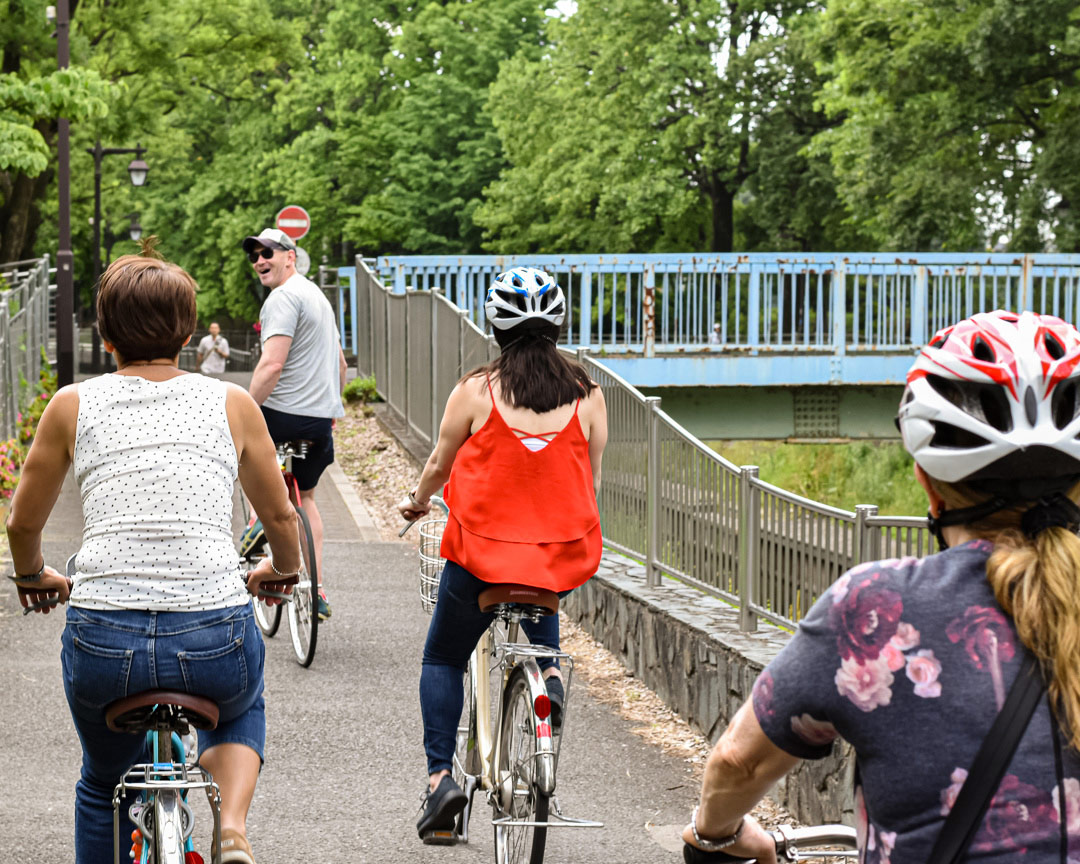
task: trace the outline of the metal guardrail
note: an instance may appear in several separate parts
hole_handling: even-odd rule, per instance
[[[605,544],[645,563],[650,585],[661,585],[661,575],[671,576],[738,605],[742,629],[753,630],[759,617],[788,628],[797,623],[834,580],[857,563],[887,556],[923,555],[931,551],[930,537],[923,518],[879,516],[875,506],[863,505],[852,512],[811,501],[760,480],[756,466],[736,466],[696,439],[661,409],[659,397],[646,397],[581,348],[576,355],[605,393],[609,430],[599,500]],[[377,391],[394,414],[427,446],[434,446],[445,400],[462,375],[497,356],[498,345],[472,322],[469,310],[460,308],[435,290],[390,291],[363,260],[356,260],[356,307],[349,312],[362,320],[356,353],[359,374],[375,376]]]
[[[1029,309],[1080,322],[1080,255],[1069,254],[939,253],[852,254],[848,253],[676,253],[672,254],[483,256],[404,256],[375,258],[377,271],[400,294],[407,288],[439,291],[482,326],[484,292],[497,272],[519,265],[540,266],[555,274],[568,296],[567,346],[614,352],[651,353],[661,351],[767,352],[814,351],[838,354],[866,351],[905,351],[924,344],[939,329],[977,312],[1000,308]],[[720,325],[716,342],[709,342],[714,322]]]
[[[40,259],[0,264],[0,273],[7,288],[0,290],[0,422],[0,440],[13,437],[16,433],[18,414],[37,391],[42,361],[42,348],[49,349],[50,292],[49,261],[47,256]]]

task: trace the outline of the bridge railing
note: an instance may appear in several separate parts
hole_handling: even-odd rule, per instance
[[[0,441],[15,436],[18,415],[36,391],[42,364],[42,348],[48,348],[50,311],[49,306],[50,284],[49,257],[2,264],[0,270],[3,281],[0,285],[0,389]]]
[[[752,352],[820,351],[834,353],[910,349],[925,344],[938,329],[977,312],[999,308],[1026,309],[1053,314],[1075,323],[1080,321],[1080,256],[1064,254],[952,253],[928,254],[679,253],[675,254],[482,256],[405,256],[375,258],[376,271],[400,294],[408,287],[420,290],[436,289],[482,326],[484,291],[498,272],[518,265],[541,266],[557,276],[569,300],[565,345],[609,352],[695,351]]]
[[[857,563],[887,556],[922,555],[932,551],[924,519],[878,516],[876,506],[859,506],[854,513],[811,501],[762,481],[755,466],[736,466],[695,438],[662,410],[659,397],[646,397],[582,348],[576,355],[604,391],[608,412],[609,439],[604,455],[599,502],[605,545],[644,562],[650,584],[660,585],[663,574],[691,584],[739,606],[741,626],[753,630],[759,617],[789,628],[798,622],[834,580]],[[360,374],[374,374],[377,391],[389,408],[425,446],[434,446],[445,401],[462,374],[497,357],[497,344],[474,323],[470,314],[436,291],[410,289],[394,294],[364,261],[356,261],[356,314],[369,324],[359,335],[356,353]]]

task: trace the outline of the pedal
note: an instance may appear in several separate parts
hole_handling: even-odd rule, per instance
[[[426,845],[434,845],[449,846],[456,845],[459,841],[459,835],[452,829],[439,829],[426,832],[422,835],[422,842]]]

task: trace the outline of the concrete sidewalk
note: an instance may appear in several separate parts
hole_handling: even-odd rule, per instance
[[[286,621],[266,647],[267,757],[248,824],[258,864],[283,864],[310,859],[331,862],[492,861],[490,812],[478,796],[473,815],[471,844],[451,849],[421,845],[413,827],[426,777],[417,693],[421,651],[428,620],[419,603],[417,550],[409,544],[379,542],[361,501],[337,469],[320,484],[317,499],[325,524],[324,571],[334,617],[322,626],[313,667],[303,670],[293,659]],[[12,584],[0,579],[0,713],[6,733],[0,737],[0,846],[5,861],[56,864],[72,861],[73,799],[81,752],[63,694],[59,658],[63,613],[22,618]],[[605,829],[549,831],[547,861],[649,864],[680,860],[673,837],[688,815],[698,792],[685,764],[665,756],[630,732],[628,724],[574,686],[568,723],[570,731],[560,766],[559,801],[567,815],[605,820]],[[78,491],[69,475],[45,532],[45,552],[49,563],[59,567],[80,543],[82,516]],[[209,811],[201,801],[195,804],[198,834],[209,832]],[[197,847],[208,858],[209,842],[197,840]]]

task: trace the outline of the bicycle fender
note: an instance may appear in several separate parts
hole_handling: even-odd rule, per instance
[[[547,795],[553,794],[556,785],[554,749],[550,716],[542,719],[534,715],[537,743],[536,780],[539,790]],[[539,696],[547,696],[547,691],[542,674],[534,657],[523,657],[517,665],[523,669],[530,689],[530,696],[534,707]]]

